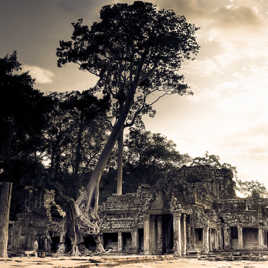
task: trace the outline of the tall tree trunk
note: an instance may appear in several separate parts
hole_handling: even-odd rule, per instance
[[[101,179],[101,177],[105,168],[112,151],[113,148],[123,127],[128,113],[130,108],[130,102],[129,105],[124,109],[120,115],[120,116],[113,128],[112,132],[109,137],[107,142],[101,154],[98,162],[90,178],[90,180],[87,186],[88,196],[86,211],[90,211],[92,208],[92,201],[94,197],[95,192],[99,192],[95,188],[99,188],[99,184]],[[93,208],[93,214],[97,213],[98,207],[94,206]],[[95,201],[94,205],[97,203]]]
[[[8,241],[8,231],[9,221],[10,207],[11,201],[12,187],[12,183],[6,182],[1,182],[0,185],[0,257],[8,257],[7,251]]]
[[[79,171],[79,169],[81,162],[81,152],[82,142],[83,126],[83,122],[81,118],[80,122],[77,137],[77,144],[75,152],[75,156],[73,168],[73,172],[74,176],[77,176]]]
[[[118,148],[118,156],[117,161],[118,165],[117,172],[117,195],[122,195],[122,191],[123,177],[123,139],[124,129],[123,127],[119,135],[117,140]]]
[[[132,87],[126,90],[129,90],[127,98],[125,104],[122,108],[120,112],[119,117],[113,128],[111,133],[105,146],[102,152],[95,168],[90,178],[88,185],[87,184],[88,198],[86,207],[86,211],[89,212],[91,209],[91,205],[94,194],[97,186],[97,194],[99,191],[99,186],[102,175],[107,163],[117,139],[120,132],[124,126],[126,120],[132,104],[133,104],[136,91],[139,82],[140,74],[142,70],[145,58],[148,52],[147,48],[146,48],[139,64],[138,65],[136,73],[133,82]],[[97,214],[98,207],[95,206],[92,213]],[[95,203],[94,205],[96,205],[96,201]]]
[[[78,247],[78,236],[79,236],[77,228],[78,228],[76,221],[76,215],[75,206],[74,202],[70,201],[69,200],[68,205],[69,209],[67,209],[66,214],[67,236],[68,235],[71,241],[71,245],[72,247],[71,252],[71,256],[80,256],[81,254]]]

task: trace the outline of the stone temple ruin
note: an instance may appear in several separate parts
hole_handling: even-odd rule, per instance
[[[186,178],[186,184],[181,195],[177,191],[171,192],[164,189],[156,190],[150,186],[144,185],[139,186],[136,192],[119,195],[113,195],[101,204],[100,210],[102,237],[104,248],[115,254],[174,254],[181,256],[200,254],[208,254],[212,252],[226,252],[251,251],[268,252],[268,199],[258,197],[254,198],[236,198],[232,176],[226,170],[213,168],[205,166],[197,167],[182,167],[179,176]],[[68,248],[68,237],[65,236],[64,217],[55,217],[52,210],[51,215],[47,215],[43,202],[43,195],[48,193],[35,192],[34,189],[25,189],[25,203],[28,203],[23,212],[16,216],[16,220],[10,222],[9,237],[9,250],[16,251],[30,249],[34,238],[38,237],[40,250],[50,253],[59,251],[62,243]],[[83,246],[90,250],[94,250],[94,240],[90,237],[85,237],[82,242]]]

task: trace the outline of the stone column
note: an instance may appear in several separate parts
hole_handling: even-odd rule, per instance
[[[220,225],[218,230],[218,234],[219,248],[221,250],[225,249],[224,248],[223,233],[223,227],[224,226]]]
[[[156,252],[156,217],[155,215],[151,215],[150,218],[150,252],[151,254],[155,254]]]
[[[238,249],[243,249],[243,229],[241,225],[239,225],[237,226],[238,234]]]
[[[180,256],[182,255],[182,242],[181,225],[181,214],[173,214],[173,221],[174,239],[174,254]]]
[[[213,237],[212,239],[213,233],[212,229],[213,230],[212,228],[209,228],[209,232],[208,230],[209,236],[208,243],[209,247],[209,251],[212,251],[213,249],[212,245],[212,241]]]
[[[20,224],[16,223],[15,222],[14,231],[15,235],[16,233],[16,237],[13,238],[15,238],[14,241],[14,247],[15,249],[19,249],[20,245],[21,232],[22,226]]]
[[[136,229],[131,233],[132,239],[132,247],[133,253],[137,253],[138,251],[138,229]]]
[[[187,250],[187,237],[186,222],[186,214],[184,214],[183,217],[183,252],[182,252],[185,257]]]
[[[123,248],[123,245],[122,232],[118,232],[118,252],[122,252]]]
[[[188,224],[187,227],[187,235],[189,239],[189,244],[188,248],[191,249],[193,249],[193,234],[191,224]]]
[[[0,232],[0,257],[2,257],[7,258],[8,256],[7,252],[8,240],[9,217],[10,213],[11,198],[12,190],[12,183],[6,182],[1,182],[0,185],[0,227],[1,225]]]
[[[208,253],[209,251],[209,227],[207,226],[206,225],[203,229],[203,249],[204,253]]]
[[[150,215],[145,215],[144,218],[144,253],[145,255],[149,255],[151,253],[150,250]]]
[[[224,227],[224,249],[229,249],[231,248],[230,241],[230,231],[228,226],[226,224]]]
[[[218,227],[216,227],[215,232],[215,249],[218,250],[219,248],[220,243],[219,242],[219,232]]]
[[[258,233],[258,247],[259,249],[263,249],[264,245],[263,232],[263,227],[261,226],[259,226]]]
[[[157,216],[157,231],[156,229],[157,236],[156,238],[157,248],[156,250],[157,254],[162,254],[163,246],[163,242],[162,225],[162,216]]]

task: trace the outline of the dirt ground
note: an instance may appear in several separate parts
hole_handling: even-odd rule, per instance
[[[143,261],[140,257],[125,258],[119,257],[107,258],[98,257],[88,258],[90,257],[74,258],[67,257],[59,258],[37,258],[29,257],[4,259],[0,259],[0,268],[88,268],[92,267],[105,268],[111,267],[122,268],[268,268],[268,261],[261,262],[241,261],[206,261],[194,259],[168,259],[161,261],[152,260],[148,262],[149,261]],[[128,265],[127,262],[131,262]]]
[[[253,262],[245,261],[231,262],[223,261],[217,262],[205,261],[201,261],[194,259],[182,259],[178,260],[162,261],[157,262],[141,263],[129,264],[117,266],[117,267],[124,268],[268,268],[268,262]]]

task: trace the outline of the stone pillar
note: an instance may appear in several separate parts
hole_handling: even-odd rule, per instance
[[[223,227],[221,224],[218,231],[219,245],[219,249],[222,250],[224,249],[224,244],[223,231]]]
[[[226,224],[224,227],[224,249],[229,249],[231,248],[230,241],[230,231],[228,226]]]
[[[241,225],[239,225],[237,226],[238,234],[238,249],[243,249],[244,245],[243,247],[243,229]]]
[[[136,229],[131,233],[132,239],[132,249],[133,253],[137,253],[138,251],[138,229]]]
[[[122,252],[123,248],[123,245],[122,232],[118,232],[118,252]]]
[[[215,248],[217,251],[220,247],[219,234],[218,225],[215,230]]]
[[[259,226],[258,233],[258,247],[259,249],[263,249],[264,247],[263,231],[263,227],[261,226]]]
[[[196,249],[196,239],[197,241],[196,236],[196,231],[194,227],[192,233],[193,238],[192,243],[193,241],[193,249]]]
[[[155,254],[156,252],[156,217],[155,215],[151,215],[150,218],[150,244],[149,242],[150,246],[150,252],[151,254]]]
[[[162,216],[157,216],[157,226],[156,235],[157,233],[156,241],[157,245],[156,252],[158,254],[162,254],[163,248],[163,242],[162,225]]]
[[[174,254],[180,256],[182,255],[182,242],[181,225],[181,214],[173,214],[173,221],[174,239]]]
[[[204,253],[208,253],[209,251],[209,227],[207,226],[206,225],[203,229],[203,249]]]
[[[0,232],[0,257],[2,257],[7,258],[8,256],[7,252],[8,240],[9,217],[10,213],[11,198],[12,190],[12,183],[6,182],[1,182],[0,185],[0,227],[1,225]]]
[[[183,251],[182,253],[185,257],[187,250],[187,236],[186,221],[186,214],[184,214],[183,217]]]
[[[19,223],[17,222],[15,223],[16,225],[14,232],[15,230],[15,249],[21,249],[22,247],[22,224],[21,226],[19,221]]]
[[[209,252],[213,250],[212,241],[213,237],[212,239],[213,233],[213,229],[211,228],[210,227],[208,232],[209,234],[208,244],[209,246]]]
[[[144,253],[145,255],[149,255],[151,253],[150,250],[150,215],[145,215],[144,218]]]
[[[191,224],[188,224],[187,227],[187,236],[189,239],[189,244],[188,248],[191,249],[193,249],[193,244],[194,246],[193,239],[193,234]]]

